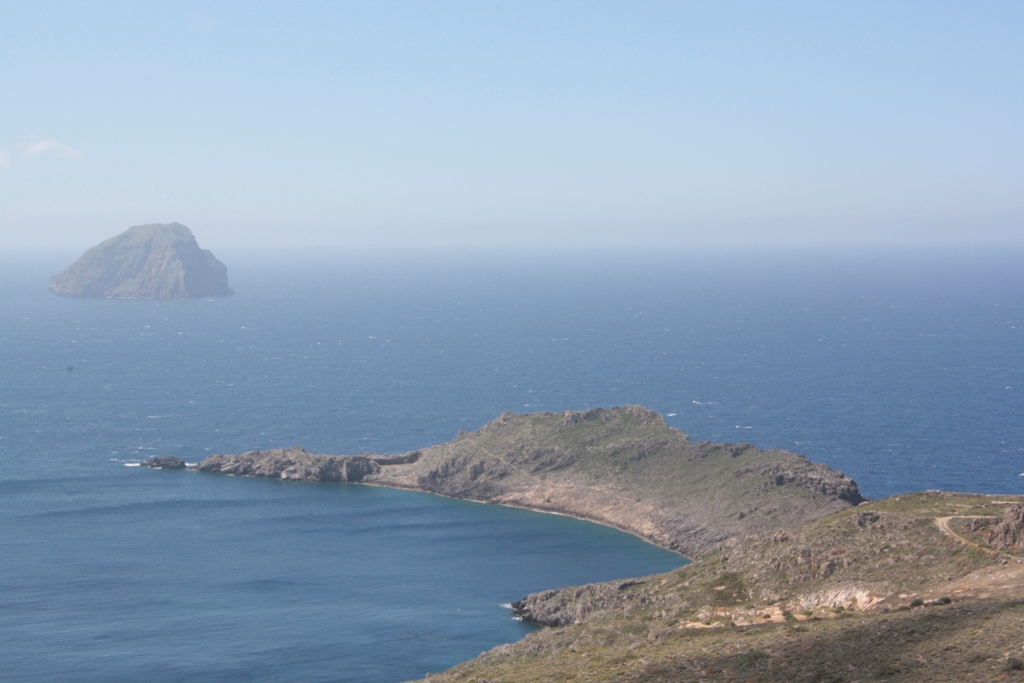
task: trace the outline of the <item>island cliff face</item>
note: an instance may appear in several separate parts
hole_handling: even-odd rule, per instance
[[[619,408],[520,415],[506,413],[474,433],[462,433],[452,442],[400,455],[327,456],[310,454],[301,449],[254,451],[239,455],[214,455],[195,466],[204,472],[324,482],[355,482],[426,491],[453,497],[566,514],[624,530],[690,557],[698,556],[737,536],[793,526],[854,505],[863,500],[854,482],[842,474],[793,453],[776,450],[762,451],[748,444],[692,443],[685,433],[668,427],[659,414],[636,405]]]
[[[227,268],[211,252],[200,248],[188,227],[177,223],[136,226],[90,249],[72,265],[51,278],[49,290],[59,295],[89,297],[170,299],[225,297],[234,293],[228,285]]]

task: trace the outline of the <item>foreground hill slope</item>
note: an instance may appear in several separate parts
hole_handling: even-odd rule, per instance
[[[230,296],[233,292],[228,285],[227,268],[211,252],[200,248],[189,228],[177,223],[136,226],[90,249],[69,267],[51,278],[49,289],[58,295],[88,297],[172,299],[219,297]]]
[[[448,496],[566,514],[619,528],[691,557],[706,553],[725,541],[741,535],[791,527],[863,501],[852,479],[794,453],[777,450],[762,451],[748,444],[716,444],[690,441],[684,433],[668,427],[660,415],[637,405],[619,408],[520,415],[506,413],[474,433],[462,433],[452,442],[400,455],[325,456],[294,449],[211,456],[195,468],[204,472],[318,481],[358,482],[433,492]]]
[[[645,683],[695,681],[971,681],[1024,680],[1024,515],[1024,498],[932,493],[907,495],[863,504],[782,532],[770,532],[735,542],[670,573],[640,579],[545,591],[513,604],[525,620],[563,626],[539,630],[518,642],[495,649],[429,680],[433,682],[635,681]]]

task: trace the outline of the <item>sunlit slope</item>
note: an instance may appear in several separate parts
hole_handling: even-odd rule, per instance
[[[564,626],[541,630],[512,645],[501,646],[442,675],[430,677],[432,681],[699,681],[867,681],[876,679],[914,681],[1024,680],[1024,645],[1019,641],[1024,615],[1024,554],[1020,543],[1006,547],[998,541],[1000,523],[1024,540],[1024,528],[1013,527],[1022,498],[931,493],[908,495],[864,504],[788,530],[751,537],[709,554],[674,572],[633,580],[546,591],[516,603],[520,615],[529,620]],[[973,532],[975,519],[988,520]]]
[[[793,453],[777,450],[761,451],[748,444],[692,443],[685,434],[667,426],[659,414],[638,406],[617,408],[520,415],[505,413],[474,433],[461,433],[449,443],[399,455],[324,456],[293,449],[211,456],[197,467],[200,471],[315,481],[358,482],[428,491],[448,496],[562,513],[620,528],[693,558],[734,537],[793,526],[863,501],[854,482],[838,472]]]
[[[728,538],[741,534],[791,526],[862,501],[854,482],[842,474],[792,453],[777,450],[761,451],[748,444],[692,443],[684,433],[667,426],[660,415],[639,406],[519,415],[506,413],[474,433],[462,433],[454,441],[422,451],[417,462],[383,469],[366,480],[394,486],[405,486],[461,497],[565,513],[628,530],[688,556],[698,555]]]

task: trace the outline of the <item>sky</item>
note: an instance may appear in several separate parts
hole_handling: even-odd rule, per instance
[[[58,2],[9,0],[0,4],[0,246],[87,247],[137,224],[177,221],[190,226],[202,245],[342,247],[350,245],[621,246],[1024,243],[1024,2],[600,2],[188,2]]]

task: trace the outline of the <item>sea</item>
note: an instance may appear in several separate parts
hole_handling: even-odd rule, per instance
[[[249,250],[224,248],[215,251],[228,266],[235,297],[217,300],[159,301],[61,298],[46,292],[48,278],[80,255],[69,251],[0,251],[0,681],[90,682],[392,682],[424,677],[533,630],[511,618],[509,603],[533,591],[668,571],[688,561],[624,533],[564,517],[368,486],[297,483],[152,470],[137,465],[153,455],[173,455],[193,463],[215,453],[295,446],[327,454],[396,453],[445,442],[502,414],[639,404],[657,411],[692,439],[789,449],[847,473],[872,499],[925,489],[1024,494],[1024,249],[1019,247],[592,250]]]

